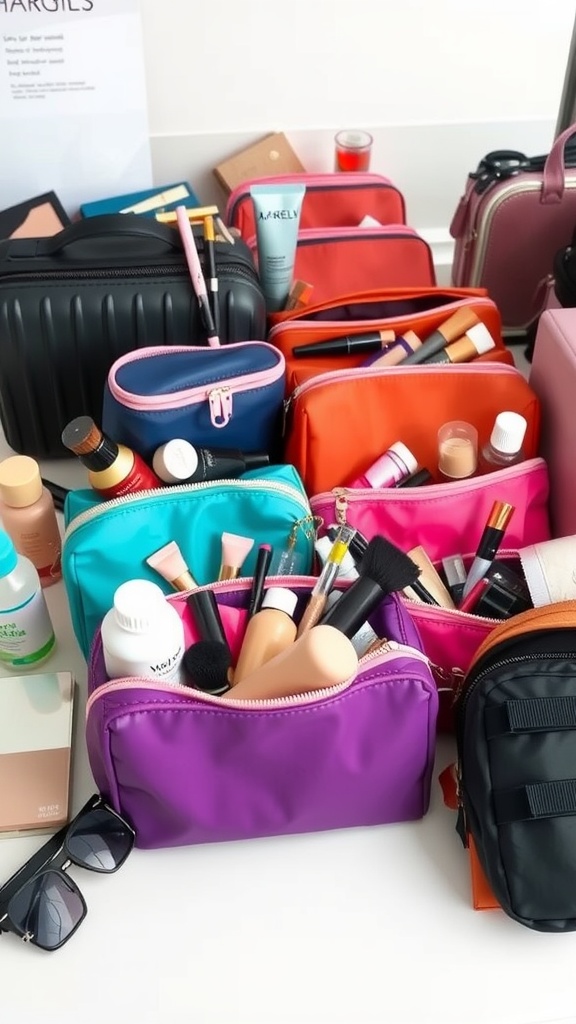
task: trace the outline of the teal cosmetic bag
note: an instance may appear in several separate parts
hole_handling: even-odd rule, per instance
[[[103,502],[93,490],[74,490],[67,495],[64,513],[66,526],[62,552],[62,568],[74,632],[83,654],[87,658],[93,636],[112,603],[115,591],[120,584],[134,578],[147,579],[157,583],[167,595],[176,591],[148,565],[144,559],[171,541],[176,542],[197,584],[202,585],[217,580],[222,558],[222,534],[226,532],[254,539],[254,544],[241,569],[241,576],[253,575],[259,544],[269,543],[274,550],[269,573],[309,574],[312,567],[315,523],[303,485],[295,468],[289,464],[249,470],[241,478],[167,487],[139,492]]]

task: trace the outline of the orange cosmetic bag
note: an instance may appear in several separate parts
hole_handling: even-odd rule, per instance
[[[437,431],[441,424],[454,418],[473,422],[482,434],[489,432],[496,414],[504,408],[527,414],[529,425],[526,443],[530,456],[535,456],[539,425],[537,403],[521,374],[513,372],[513,357],[501,340],[499,314],[493,302],[481,294],[466,295],[430,289],[418,292],[410,289],[385,300],[384,305],[419,304],[434,307],[369,321],[356,319],[317,323],[313,318],[285,320],[269,333],[270,341],[282,350],[289,363],[283,458],[297,467],[309,496],[338,487],[358,476],[394,442],[400,440],[418,454],[420,464],[432,469],[437,461]],[[295,359],[289,355],[294,344],[391,327],[398,333],[410,329],[425,337],[464,304],[470,306],[492,334],[497,347],[467,365],[414,365],[379,368],[360,366],[366,355]],[[344,303],[342,308],[357,314],[359,305],[373,310],[378,304],[378,294]],[[495,373],[498,366],[506,367],[509,372]],[[492,373],[482,371],[491,366]]]
[[[283,352],[286,363],[287,395],[311,376],[335,370],[360,366],[366,358],[366,354],[331,356],[318,355],[296,358],[292,350],[296,346],[379,330],[392,330],[399,335],[410,329],[422,340],[459,309],[465,307],[470,308],[487,327],[495,341],[495,348],[480,359],[513,364],[513,357],[502,341],[500,313],[484,289],[441,288],[430,285],[422,286],[384,288],[346,293],[329,301],[309,305],[299,311],[270,314],[268,340]]]

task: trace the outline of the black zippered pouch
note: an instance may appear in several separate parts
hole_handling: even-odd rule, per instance
[[[519,923],[542,932],[576,931],[576,601],[566,601],[521,613],[495,629],[483,643],[465,679],[456,707],[457,769],[459,814],[457,828],[465,846],[473,839],[474,850],[492,891],[505,912]]]
[[[59,439],[64,425],[77,415],[88,414],[100,423],[104,384],[109,368],[117,358],[135,349],[152,345],[204,344],[205,340],[197,303],[177,229],[131,214],[111,214],[76,222],[50,238],[0,241],[0,417],[8,444],[17,452],[38,457],[57,457],[69,455]],[[239,238],[235,244],[215,242],[221,343],[265,339],[266,327],[265,303],[251,251]],[[201,263],[204,267],[203,238],[194,230]]]

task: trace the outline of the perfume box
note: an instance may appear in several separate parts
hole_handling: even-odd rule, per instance
[[[69,820],[70,785],[75,696],[75,682],[70,672],[51,672],[0,678],[0,836],[54,832]]]
[[[226,192],[230,192],[245,181],[266,176],[300,173],[306,170],[283,133],[275,133],[269,135],[225,160],[214,168],[214,174]]]

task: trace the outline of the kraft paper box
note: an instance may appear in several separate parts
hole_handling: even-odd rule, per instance
[[[243,182],[255,178],[273,175],[289,174],[305,172],[306,168],[302,164],[283,133],[276,133],[267,136],[258,142],[237,153],[214,168],[214,174],[226,191],[230,192]]]

